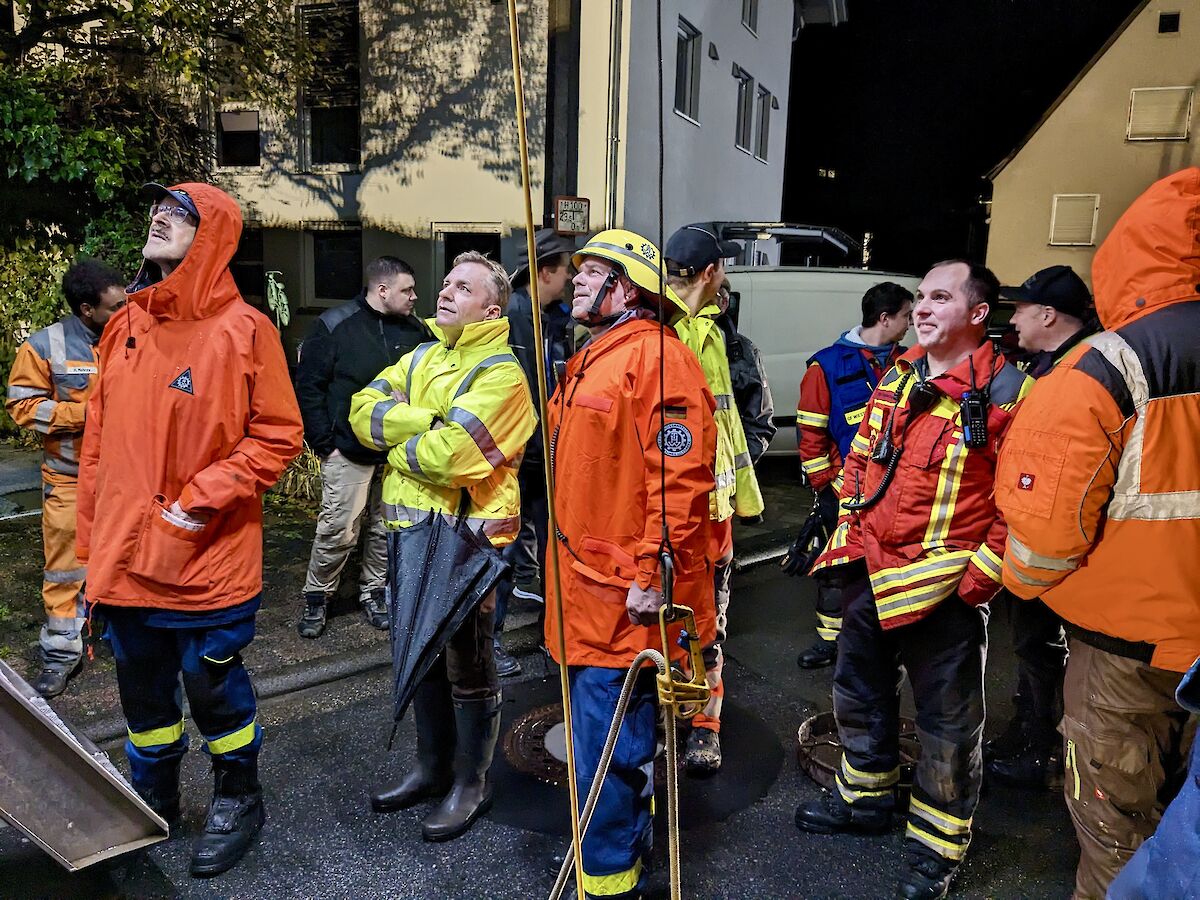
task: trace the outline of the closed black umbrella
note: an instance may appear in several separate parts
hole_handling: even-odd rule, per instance
[[[412,699],[418,685],[467,616],[484,600],[507,570],[507,565],[481,530],[471,530],[464,515],[467,508],[466,497],[455,521],[435,511],[419,524],[388,533],[388,577],[394,684],[394,718],[399,722]]]

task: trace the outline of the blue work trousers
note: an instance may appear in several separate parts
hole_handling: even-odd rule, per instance
[[[611,899],[633,895],[641,887],[643,858],[649,853],[652,844],[653,786],[657,707],[653,669],[644,669],[636,682],[605,780],[582,845],[586,897]],[[581,805],[591,788],[627,670],[592,667],[573,667],[570,671],[575,757]]]

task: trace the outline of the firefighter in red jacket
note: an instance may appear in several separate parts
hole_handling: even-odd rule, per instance
[[[913,781],[905,843],[907,862],[897,895],[907,898],[942,898],[967,850],[980,784],[986,613],[979,608],[999,591],[1006,528],[992,498],[997,450],[1030,380],[985,342],[986,323],[1000,286],[989,269],[956,259],[932,267],[919,286],[913,315],[919,346],[900,358],[873,394],[843,469],[842,518],[813,571],[836,581],[843,595],[843,620],[832,694],[843,753],[835,791],[797,808],[796,826],[808,832],[884,832],[890,826],[899,774],[899,688],[904,670],[912,683],[922,752]]]

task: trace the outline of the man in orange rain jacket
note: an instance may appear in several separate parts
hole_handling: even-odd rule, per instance
[[[918,900],[944,897],[967,850],[981,783],[987,612],[982,608],[999,590],[1005,525],[992,500],[996,459],[1015,407],[1032,382],[985,341],[987,317],[1000,289],[994,273],[979,264],[954,259],[934,266],[920,283],[912,313],[919,346],[903,355],[881,381],[868,404],[843,469],[842,517],[815,569],[842,591],[843,623],[835,666],[833,700],[843,754],[835,791],[797,808],[795,823],[802,830],[815,833],[887,831],[895,805],[899,770],[900,685],[906,672],[912,685],[922,754],[914,775],[905,838],[907,863],[898,886],[898,896]]]
[[[661,648],[657,617],[663,601],[659,565],[665,512],[676,574],[674,600],[693,609],[702,642],[715,640],[714,574],[710,550],[709,495],[715,487],[716,405],[697,359],[668,328],[664,336],[657,321],[660,255],[653,243],[629,231],[611,230],[595,235],[576,256],[572,317],[589,326],[593,339],[569,361],[548,410],[558,535],[549,539],[558,557],[567,658],[560,657],[556,611],[547,603],[546,643],[556,661],[570,667],[575,751],[580,797],[589,792],[628,665],[643,648]],[[582,847],[586,897],[631,898],[639,895],[643,855],[650,849],[656,709],[653,668],[646,668],[636,683],[610,769]],[[678,624],[670,629],[672,656],[679,659]],[[660,364],[665,393],[660,395]]]
[[[1037,383],[1018,416],[1000,458],[995,496],[1011,528],[1003,571],[1005,586],[1022,598],[1039,597],[1064,619],[1070,648],[1064,684],[1065,796],[1081,848],[1075,897],[1100,899],[1124,862],[1153,831],[1182,778],[1193,727],[1173,696],[1183,674],[1200,655],[1200,373],[1196,362],[1200,345],[1200,168],[1191,167],[1155,183],[1125,212],[1097,253],[1092,268],[1096,310],[1106,331],[1083,342]]]
[[[256,763],[262,740],[253,689],[240,655],[252,638],[262,590],[262,496],[301,449],[302,424],[278,333],[271,321],[241,300],[228,267],[241,235],[241,213],[233,199],[212,185],[185,184],[170,188],[146,185],[153,202],[144,265],[130,291],[126,311],[109,322],[101,344],[102,378],[90,401],[80,469],[77,556],[88,563],[88,599],[105,607],[128,734],[126,746],[134,787],[168,822],[179,817],[179,765],[187,747],[179,687],[180,672],[193,719],[212,758],[215,787],[206,827],[194,846],[191,873],[212,876],[235,865],[263,825],[264,813]]]
[[[42,590],[46,621],[40,635],[42,669],[33,686],[45,698],[59,695],[82,665],[83,644],[81,630],[86,614],[83,587],[86,570],[75,557],[76,504],[79,445],[83,437],[86,403],[100,376],[98,344],[104,325],[125,302],[124,282],[114,270],[95,260],[83,260],[70,267],[61,283],[72,314],[30,336],[18,349],[9,378],[5,408],[16,423],[40,435],[43,449],[42,475],[43,485],[42,531],[45,563]]]

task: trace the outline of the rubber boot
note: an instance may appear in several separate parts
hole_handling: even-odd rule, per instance
[[[236,762],[213,758],[214,795],[203,832],[195,843],[191,863],[192,876],[207,877],[221,874],[234,866],[244,855],[258,835],[265,821],[265,815],[261,786],[258,780],[256,760]]]
[[[456,740],[454,712],[449,683],[443,678],[427,678],[418,685],[412,704],[417,740],[416,764],[413,769],[398,781],[385,786],[370,795],[371,806],[376,812],[387,813],[410,807],[426,800],[443,797],[450,789],[453,781],[453,762]]]
[[[426,841],[446,841],[464,834],[478,818],[490,809],[492,802],[492,787],[487,777],[499,733],[501,696],[497,693],[480,700],[454,700],[455,722],[458,734],[458,751],[456,755],[454,784],[444,800],[427,815],[422,823],[422,834]]]

